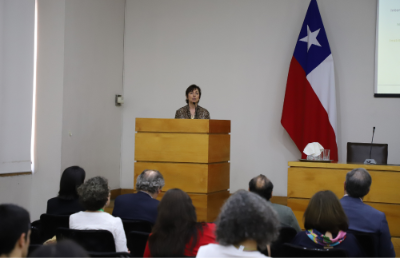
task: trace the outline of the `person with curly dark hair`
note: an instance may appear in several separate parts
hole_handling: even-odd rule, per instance
[[[201,97],[201,91],[200,87],[194,84],[188,87],[185,94],[186,96],[186,101],[187,105],[177,110],[175,116],[176,119],[210,119],[210,114],[207,109],[204,108],[198,105],[199,102]]]
[[[311,198],[304,215],[304,226],[306,230],[298,233],[291,243],[300,246],[308,248],[328,249],[333,248],[343,249],[348,253],[349,257],[364,257],[365,255],[361,248],[359,246],[356,237],[349,232],[347,232],[348,228],[348,220],[338,199],[332,191],[327,190],[318,192]]]
[[[219,244],[211,244],[200,247],[196,257],[266,257],[257,249],[265,250],[278,236],[280,223],[276,212],[267,201],[258,195],[244,190],[239,190],[228,199],[223,206],[216,222],[216,239]]]
[[[113,235],[117,252],[127,252],[126,236],[121,219],[104,212],[104,208],[108,206],[110,201],[110,192],[107,179],[103,177],[97,176],[88,180],[78,188],[79,199],[87,211],[71,214],[69,222],[71,229],[88,230],[93,229],[110,231]]]
[[[191,257],[196,256],[198,250],[200,246],[215,242],[215,225],[211,223],[201,223],[197,222],[196,211],[191,199],[186,193],[179,189],[170,189],[164,195],[158,207],[158,215],[157,219],[147,243],[143,257],[178,257],[187,256]]]
[[[84,207],[80,204],[79,200],[79,196],[77,192],[77,188],[84,183],[86,173],[85,173],[84,169],[78,166],[73,166],[66,168],[62,174],[60,182],[60,189],[57,197],[52,198],[48,200],[47,205],[47,209],[46,213],[54,215],[70,215],[80,211],[84,211]]]

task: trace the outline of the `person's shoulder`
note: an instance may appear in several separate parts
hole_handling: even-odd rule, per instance
[[[201,223],[201,228],[204,232],[208,232],[215,233],[216,226],[215,223]]]
[[[101,217],[106,220],[111,221],[114,223],[122,223],[122,221],[120,217],[116,217],[106,212],[102,212],[98,213],[98,216]]]
[[[279,204],[274,203],[270,203],[273,209],[277,211],[278,213],[291,214],[293,213],[291,208],[287,206]]]
[[[295,244],[298,243],[302,242],[303,240],[308,238],[306,231],[300,231],[300,233],[299,231],[293,239],[292,239],[291,243]]]
[[[124,201],[135,198],[135,195],[137,194],[131,193],[126,193],[128,194],[123,194],[118,196],[115,198],[115,202],[120,201]]]
[[[80,211],[81,212],[77,212],[70,215],[69,218],[70,221],[77,220],[78,220],[83,217],[86,217],[86,212]]]
[[[177,108],[177,112],[186,110],[188,107],[188,105],[186,105],[182,107],[178,109]]]
[[[209,113],[209,111],[208,110],[204,108],[199,105],[198,104],[198,109],[202,111],[202,112],[206,112]]]
[[[48,205],[54,205],[58,204],[60,199],[58,198],[60,197],[52,197],[54,198],[50,198],[47,202]]]

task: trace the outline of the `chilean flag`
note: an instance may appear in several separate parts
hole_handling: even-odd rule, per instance
[[[330,48],[319,10],[316,0],[311,0],[297,42],[290,65],[288,76],[281,122],[284,127],[301,152],[302,152],[308,143],[314,142],[318,142],[326,149],[331,149],[330,160],[338,161],[338,152],[336,134],[337,130],[336,113],[336,104],[334,70],[334,64]],[[306,154],[302,153],[302,158],[306,158]]]

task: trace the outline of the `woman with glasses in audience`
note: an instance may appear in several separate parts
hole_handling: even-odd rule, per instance
[[[210,223],[198,223],[195,208],[190,197],[186,193],[179,189],[170,189],[164,195],[158,206],[158,214],[157,219],[145,248],[144,257],[169,257],[196,256],[198,250],[200,246],[215,242],[215,235],[214,233],[215,225]]]
[[[88,180],[82,185],[78,189],[79,198],[86,210],[86,211],[75,213],[70,216],[69,223],[71,229],[86,230],[96,229],[97,230],[108,230],[113,234],[116,250],[118,252],[128,252],[125,233],[121,219],[103,211],[108,206],[110,201],[110,192],[107,179],[103,177],[97,176]]]
[[[216,222],[216,239],[219,244],[211,244],[200,247],[196,257],[266,257],[257,249],[265,250],[278,236],[280,223],[277,214],[266,200],[256,194],[243,190],[239,190],[228,199],[223,206]]]
[[[291,243],[300,246],[308,248],[328,249],[333,248],[343,249],[348,252],[349,257],[361,257],[365,256],[361,248],[359,247],[358,242],[354,235],[346,231],[348,230],[348,222],[347,217],[336,195],[330,190],[318,192],[312,197],[304,214],[304,226],[306,230],[298,233]]]
[[[85,179],[85,173],[84,169],[78,166],[72,166],[65,169],[61,177],[60,184],[60,189],[57,197],[48,200],[47,205],[47,209],[46,213],[54,215],[69,215],[84,210],[83,206],[80,204],[77,189],[80,185],[82,185]]]

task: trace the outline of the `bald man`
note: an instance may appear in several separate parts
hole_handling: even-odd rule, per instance
[[[272,196],[273,190],[273,185],[271,181],[264,175],[260,174],[260,175],[250,180],[249,185],[249,191],[255,193],[259,195],[268,201],[268,202],[277,213],[281,224],[281,226],[290,227],[294,228],[298,232],[302,231],[301,230],[297,220],[291,208],[283,205],[272,203],[269,201]]]

